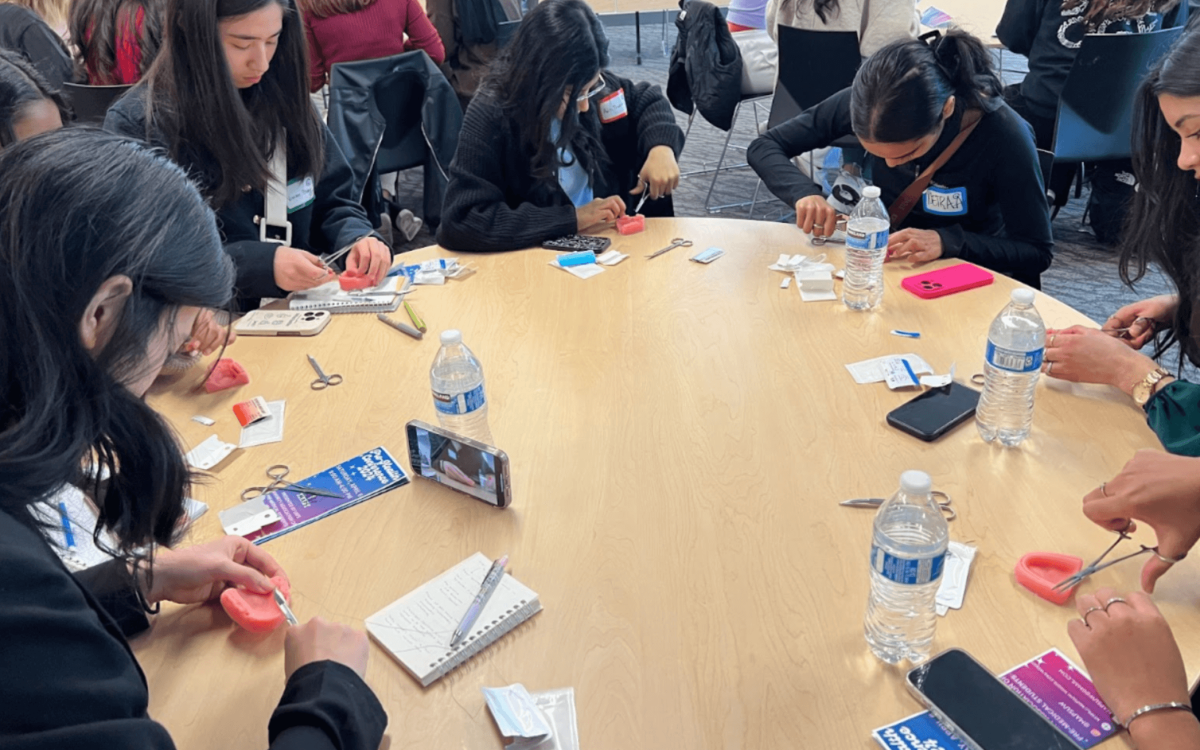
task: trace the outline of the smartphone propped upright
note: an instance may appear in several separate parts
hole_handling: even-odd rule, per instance
[[[1045,718],[1022,700],[966,652],[959,649],[948,649],[907,673],[906,682],[909,689],[929,711],[973,750],[1078,750],[1074,744]]]
[[[981,395],[978,391],[955,381],[944,387],[930,389],[890,412],[886,419],[889,425],[928,442],[935,440],[974,415]]]
[[[474,440],[451,433],[418,420],[412,420],[406,426],[411,467],[416,476],[434,481],[500,508],[507,507],[511,502],[511,488],[508,457],[503,451]]]

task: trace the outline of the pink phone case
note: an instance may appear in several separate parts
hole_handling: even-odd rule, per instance
[[[902,282],[902,287],[922,299],[933,299],[991,284],[994,280],[994,274],[970,263],[961,263],[956,265],[938,270],[905,278]]]

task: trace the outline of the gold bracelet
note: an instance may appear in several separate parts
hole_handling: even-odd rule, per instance
[[[1163,703],[1150,704],[1137,709],[1123,722],[1118,722],[1124,727],[1128,728],[1132,721],[1141,716],[1148,713],[1161,710],[1185,710],[1190,712],[1192,709],[1190,705],[1186,703],[1172,701]]]

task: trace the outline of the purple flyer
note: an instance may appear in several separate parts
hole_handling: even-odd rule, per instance
[[[1114,734],[1117,728],[1111,713],[1096,693],[1093,683],[1056,648],[1002,675],[1001,679],[1010,689],[1039,712],[1083,750],[1088,749]]]

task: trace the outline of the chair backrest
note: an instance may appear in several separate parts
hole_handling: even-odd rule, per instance
[[[805,30],[780,24],[778,28],[779,55],[778,60],[778,78],[768,123],[769,127],[774,127],[851,85],[862,60],[856,33]]]
[[[510,42],[521,22],[520,20],[502,21],[498,26],[495,43],[498,49],[502,49]]]
[[[1060,97],[1057,115],[1053,150],[1056,162],[1095,161],[1130,158],[1132,113],[1136,90],[1145,76],[1184,30],[1178,27],[1140,34],[1087,35],[1082,42]]]
[[[107,111],[113,102],[130,89],[131,85],[92,86],[67,82],[63,84],[63,94],[72,108],[74,115],[74,121],[78,123],[93,123],[97,124],[103,122]]]

